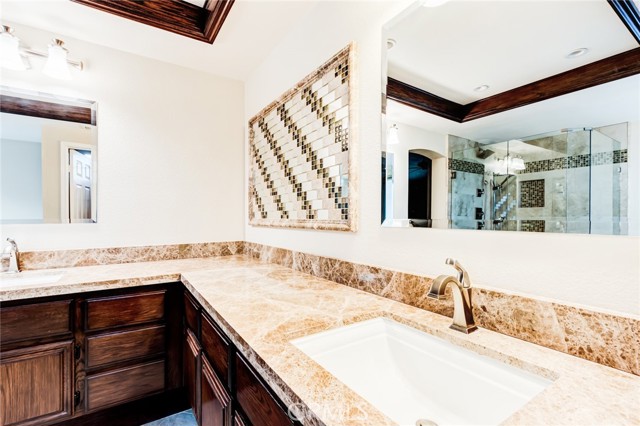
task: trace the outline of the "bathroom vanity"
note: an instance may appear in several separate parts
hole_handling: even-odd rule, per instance
[[[2,372],[4,389],[12,389],[1,397],[2,425],[101,424],[138,425],[190,406],[201,425],[334,425],[359,424],[392,425],[400,423],[384,414],[382,406],[363,397],[294,345],[291,341],[379,317],[392,320],[468,351],[475,358],[508,365],[550,382],[546,388],[502,420],[500,424],[638,424],[640,420],[636,405],[640,390],[640,377],[484,329],[467,335],[448,329],[452,319],[284,267],[241,256],[225,256],[216,258],[188,259],[56,269],[61,278],[54,282],[18,286],[15,281],[0,286],[2,321]],[[32,283],[52,271],[25,271],[22,277]],[[155,415],[142,421],[141,413]]]

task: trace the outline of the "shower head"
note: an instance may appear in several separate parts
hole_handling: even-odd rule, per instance
[[[489,149],[485,149],[478,147],[476,147],[475,153],[477,158],[482,159],[482,160],[486,159],[495,153],[495,152]]]

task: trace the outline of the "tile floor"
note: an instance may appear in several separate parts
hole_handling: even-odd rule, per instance
[[[191,409],[184,411],[164,418],[148,423],[142,426],[197,426],[197,423]]]

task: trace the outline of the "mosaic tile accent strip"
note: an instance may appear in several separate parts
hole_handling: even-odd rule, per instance
[[[567,157],[527,162],[525,164],[526,168],[520,173],[523,174],[555,170],[593,166],[624,163],[628,162],[628,149],[609,151],[591,154],[577,155]]]
[[[538,179],[536,180],[520,181],[520,200],[519,207],[523,208],[544,207],[545,205],[545,179]]]
[[[21,252],[20,257],[20,266],[22,270],[31,270],[85,266],[130,263],[195,258],[204,258],[243,254],[244,250],[244,241],[234,241],[232,242],[216,242],[185,244],[149,246],[107,248],[49,251]]]
[[[466,161],[465,160],[455,159],[449,158],[449,170],[473,173],[476,174],[484,174],[485,167],[484,164]]]
[[[494,291],[475,287],[473,291],[473,310],[476,322],[481,327],[628,372],[640,376],[640,320],[633,317],[620,316],[552,302],[545,300]],[[452,317],[453,306],[450,294],[443,300],[435,300],[426,297],[432,282],[431,278],[370,266],[253,243],[245,242],[245,254],[261,260],[282,265],[290,268],[436,313]]]
[[[520,231],[529,232],[545,232],[545,220],[522,220],[521,222],[521,226]]]
[[[352,46],[348,46],[249,121],[250,180],[249,185],[249,224],[256,226],[290,227],[355,231],[354,185],[353,132],[354,111],[351,93],[353,84],[354,66]]]

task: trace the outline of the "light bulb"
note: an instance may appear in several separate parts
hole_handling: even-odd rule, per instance
[[[26,70],[27,67],[19,51],[19,39],[12,34],[12,29],[5,26],[0,34],[0,59],[2,68],[14,70]]]
[[[388,137],[387,144],[390,145],[395,145],[399,144],[398,129],[397,125],[395,124],[389,129],[388,133]]]
[[[63,46],[64,44],[62,40],[54,39],[52,44],[48,46],[48,56],[47,61],[43,70],[43,73],[53,78],[65,80],[71,80],[71,75],[67,59],[68,51]]]

